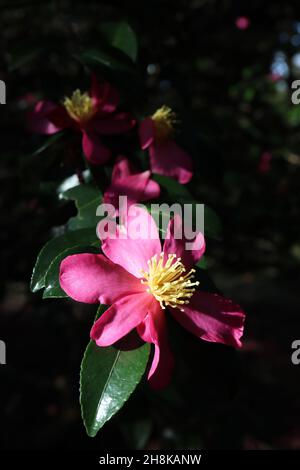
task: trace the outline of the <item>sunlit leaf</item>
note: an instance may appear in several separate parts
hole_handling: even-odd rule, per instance
[[[84,355],[81,367],[80,380],[80,398],[82,414],[83,419],[88,435],[94,437],[102,426],[121,408],[128,399],[140,381],[146,369],[150,351],[150,345],[146,343],[136,349],[128,350],[121,350],[114,346],[102,348],[97,346],[94,341],[90,341]],[[101,306],[99,310],[102,314],[107,307]]]

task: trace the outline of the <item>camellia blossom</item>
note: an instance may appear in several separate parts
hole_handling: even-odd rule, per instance
[[[166,318],[169,313],[186,329],[203,340],[241,347],[240,339],[243,333],[244,313],[238,305],[217,294],[204,292],[199,289],[199,282],[194,280],[195,271],[192,267],[201,257],[205,250],[204,236],[200,232],[190,241],[192,249],[186,250],[186,238],[177,236],[182,232],[182,219],[177,215],[170,221],[163,247],[159,238],[157,227],[152,217],[144,208],[132,206],[136,211],[136,217],[128,217],[126,224],[126,238],[124,238],[124,227],[119,229],[119,237],[107,238],[102,245],[103,254],[77,254],[69,256],[62,261],[60,268],[60,285],[67,295],[80,302],[111,305],[94,324],[91,331],[91,337],[99,347],[111,346],[134,329],[145,342],[154,343],[154,354],[148,377],[153,388],[162,388],[169,383],[174,363],[174,359],[169,347],[167,337]],[[144,232],[138,239],[135,235],[138,226]]]
[[[162,106],[150,117],[148,117],[141,122],[139,129],[140,142],[142,150],[149,149],[151,169],[153,173],[157,173],[177,179],[180,183],[185,184],[191,180],[192,176],[192,162],[191,158],[184,150],[179,147],[173,139],[174,133],[174,125],[176,122],[176,115],[168,106]]]
[[[160,194],[160,185],[150,178],[151,174],[150,170],[139,173],[134,173],[127,158],[120,156],[115,163],[112,174],[112,180],[111,184],[104,194],[103,202],[111,204],[117,209],[119,204],[119,196],[127,196],[127,208],[140,201],[145,201],[157,198]],[[116,210],[116,215],[118,214],[118,210]]]
[[[104,146],[98,135],[110,135],[117,134],[129,131],[136,123],[129,114],[124,112],[116,112],[119,101],[119,96],[117,91],[108,83],[99,84],[94,76],[92,76],[92,82],[90,91],[82,93],[79,89],[74,91],[71,97],[66,97],[63,101],[61,105],[48,101],[39,101],[35,106],[34,110],[28,115],[28,126],[30,130],[37,133],[50,135],[58,132],[64,129],[69,128],[82,133],[82,144],[83,152],[87,159],[93,164],[103,164],[110,158],[110,150]]]

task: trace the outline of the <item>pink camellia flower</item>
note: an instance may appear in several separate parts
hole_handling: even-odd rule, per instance
[[[163,388],[170,380],[174,362],[167,338],[166,318],[169,313],[186,329],[203,340],[222,343],[240,348],[245,315],[239,306],[219,295],[202,291],[198,288],[199,282],[194,280],[195,270],[191,268],[201,257],[206,249],[203,235],[199,233],[190,240],[189,250],[186,249],[186,238],[177,236],[182,232],[182,219],[177,215],[170,221],[162,250],[157,227],[154,220],[144,208],[133,206],[136,216],[127,218],[125,227],[120,228],[115,237],[108,237],[103,241],[102,250],[104,254],[77,254],[69,256],[62,261],[60,268],[60,285],[67,295],[80,302],[111,305],[94,324],[91,330],[91,337],[98,346],[106,347],[115,343],[134,329],[144,341],[154,344],[154,354],[148,377],[153,388]],[[139,239],[136,235],[137,230],[141,230]]]
[[[258,172],[264,174],[262,173],[267,173],[271,170],[272,154],[269,152],[263,152],[261,155],[257,168]]]
[[[136,123],[129,114],[123,112],[119,113],[115,112],[119,102],[119,97],[117,91],[108,83],[99,84],[93,74],[90,92],[83,93],[79,90],[74,91],[71,97],[66,97],[61,105],[48,101],[39,101],[32,112],[28,115],[28,128],[33,132],[44,134],[54,134],[65,128],[69,128],[82,133],[82,144],[83,152],[87,159],[93,164],[103,164],[110,158],[110,150],[105,147],[98,136],[101,135],[110,135],[122,133],[130,130]]]
[[[103,202],[111,204],[116,208],[119,206],[119,196],[127,196],[127,208],[140,201],[145,201],[157,198],[160,194],[160,186],[154,180],[150,179],[151,174],[149,170],[141,173],[134,173],[127,158],[122,156],[118,157],[112,173],[112,180],[111,184],[104,194]],[[116,210],[116,215],[119,213]]]
[[[150,117],[144,119],[141,123],[139,128],[139,132],[141,147],[144,150],[149,148],[150,160],[151,168],[152,172],[175,178],[182,184],[188,183],[192,177],[192,161],[190,156],[182,149],[177,145],[173,139],[174,131],[174,125],[176,121],[176,115],[168,106],[162,106]]]
[[[239,16],[241,17],[236,18],[235,24],[237,28],[241,30],[245,30],[249,28],[250,24],[250,21],[248,17],[244,16]]]

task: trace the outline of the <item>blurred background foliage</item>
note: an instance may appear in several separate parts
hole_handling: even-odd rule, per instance
[[[4,1],[0,4],[0,78],[7,84],[7,104],[0,107],[1,127],[1,273],[3,282],[1,290],[0,338],[7,342],[7,366],[0,367],[0,447],[8,449],[32,448],[36,449],[177,448],[300,448],[299,401],[299,370],[290,361],[291,342],[299,336],[299,278],[300,244],[299,239],[300,107],[291,103],[291,82],[300,77],[300,11],[297,1],[268,3],[215,0],[129,2],[115,1]],[[75,170],[66,150],[69,136],[65,134],[55,142],[26,132],[25,115],[37,99],[48,98],[57,102],[77,88],[88,89],[91,69],[121,90],[122,104],[140,118],[164,103],[174,107],[180,118],[178,139],[194,158],[195,175],[188,187],[193,197],[212,206],[222,219],[224,239],[208,241],[206,262],[219,289],[243,305],[248,314],[244,349],[237,354],[229,348],[200,342],[170,323],[171,339],[176,348],[177,369],[173,387],[156,394],[143,383],[117,417],[113,418],[94,439],[87,438],[81,421],[78,400],[78,376],[80,363],[96,309],[64,300],[42,300],[40,295],[29,294],[30,275],[37,253],[50,236],[60,234],[60,228],[76,211],[71,202],[57,200],[56,187]],[[121,150],[140,166],[147,166],[146,157],[141,156],[137,139],[110,140],[116,154]],[[77,171],[84,169],[79,158]]]

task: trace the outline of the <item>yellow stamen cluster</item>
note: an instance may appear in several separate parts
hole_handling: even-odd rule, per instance
[[[171,137],[174,133],[174,125],[177,121],[176,118],[176,114],[172,110],[172,109],[164,105],[155,112],[151,117],[155,124],[155,138],[157,142],[161,143],[165,141]]]
[[[63,102],[63,104],[71,118],[79,122],[86,122],[94,115],[95,111],[94,105],[92,99],[87,92],[83,93],[78,89],[73,92],[72,97],[66,97]]]
[[[142,283],[148,286],[147,291],[151,293],[158,301],[163,309],[167,306],[174,308],[180,308],[182,311],[182,306],[189,303],[190,299],[195,291],[194,287],[199,285],[199,281],[192,282],[195,270],[193,268],[185,274],[186,270],[179,257],[174,254],[169,254],[165,262],[164,257],[164,253],[162,252],[159,257],[155,254],[148,262],[148,272],[142,271],[143,276]]]

